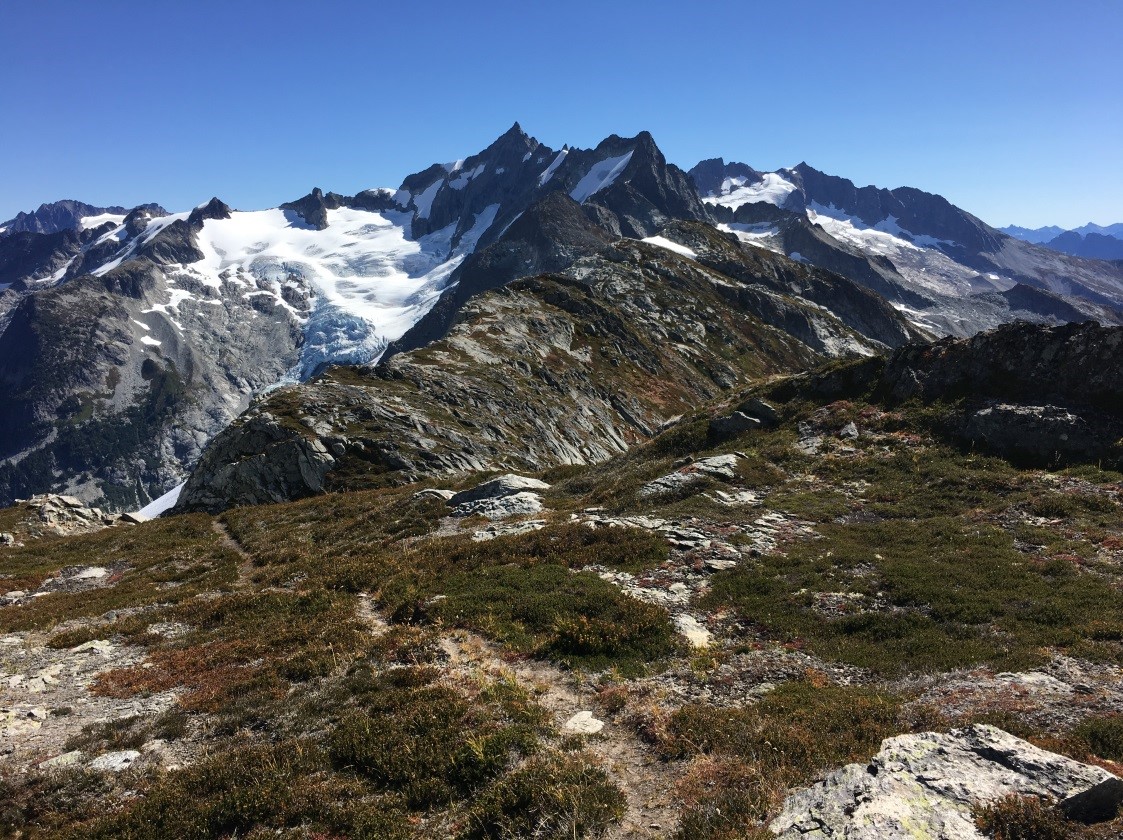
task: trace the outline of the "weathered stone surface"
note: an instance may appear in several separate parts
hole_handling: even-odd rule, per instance
[[[967,418],[964,433],[969,440],[980,443],[1003,455],[1022,456],[1041,462],[1070,457],[1089,458],[1105,448],[1110,442],[1101,439],[1080,416],[1057,406],[1019,405],[1001,403],[976,411]]]
[[[642,486],[638,492],[639,497],[650,497],[680,492],[701,481],[704,476],[695,472],[678,471],[655,479]]]
[[[912,840],[918,836],[935,840],[971,840],[984,837],[974,826],[971,805],[994,800],[1010,794],[1033,795],[1055,800],[1069,818],[1089,822],[1110,818],[1123,798],[1123,782],[1105,770],[1042,750],[990,725],[976,725],[944,734],[928,733],[887,738],[868,765],[851,764],[810,787],[791,795],[770,829],[784,840],[827,840],[832,837],[853,840]]]
[[[674,623],[678,632],[684,636],[693,648],[703,648],[708,647],[712,639],[710,631],[693,616],[686,614],[674,615]]]
[[[468,490],[457,493],[448,499],[450,506],[457,506],[486,499],[495,499],[528,491],[549,490],[551,485],[540,480],[509,473],[502,476],[484,482]]]
[[[495,498],[486,498],[465,502],[454,507],[453,515],[461,517],[476,515],[492,520],[506,519],[515,516],[538,513],[543,510],[542,496],[529,490],[505,495]]]
[[[119,772],[128,768],[140,758],[141,753],[136,750],[124,750],[103,754],[89,763],[89,768],[96,771],[111,772]]]
[[[731,480],[736,474],[738,456],[734,454],[726,454],[697,460],[672,473],[653,480],[641,487],[638,493],[641,497],[650,497],[681,492],[704,480],[707,476],[721,480]]]
[[[433,488],[427,488],[414,494],[414,498],[421,499],[431,498],[446,501],[450,500],[455,495],[455,491]]]
[[[592,711],[579,711],[563,724],[562,729],[566,734],[572,734],[591,735],[600,732],[604,727],[604,722],[596,718]]]
[[[512,536],[540,530],[546,526],[546,520],[525,520],[512,523],[496,523],[474,532],[472,536],[473,540],[479,542],[487,541],[502,536]]]
[[[728,480],[735,478],[738,456],[734,454],[725,454],[696,460],[687,468],[717,478]]]

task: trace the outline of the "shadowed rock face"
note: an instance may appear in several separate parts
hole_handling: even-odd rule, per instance
[[[777,390],[788,398],[803,391],[833,397],[863,394],[895,406],[913,398],[926,403],[942,402],[949,405],[948,430],[958,437],[1012,459],[1043,466],[1068,461],[1119,464],[1123,458],[1123,449],[1117,444],[1123,434],[1123,375],[1116,360],[1123,349],[1123,328],[1086,323],[1050,327],[1017,322],[967,339],[945,339],[935,343],[908,345],[884,358],[872,359],[838,370],[796,378]]]

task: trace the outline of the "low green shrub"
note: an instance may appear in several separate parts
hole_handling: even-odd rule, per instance
[[[1065,840],[1073,836],[1062,814],[1049,803],[1035,796],[1011,795],[995,801],[980,805],[973,809],[976,825],[984,833],[995,840]]]
[[[459,840],[503,840],[534,837],[543,840],[569,840],[597,837],[615,820],[623,814],[625,803],[624,795],[608,778],[605,772],[582,756],[552,753],[536,757],[480,794],[470,810]]]

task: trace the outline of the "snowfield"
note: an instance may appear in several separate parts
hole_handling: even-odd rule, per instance
[[[796,189],[795,184],[788,180],[779,172],[762,173],[762,180],[754,182],[745,177],[731,177],[724,180],[718,194],[703,197],[704,202],[728,207],[734,210],[744,204],[751,203],[764,202],[783,207],[786,200]]]
[[[288,378],[304,379],[326,363],[363,363],[377,360],[389,342],[399,338],[429,310],[447,285],[451,274],[494,222],[500,205],[494,203],[475,216],[472,225],[453,246],[456,223],[415,240],[409,235],[414,213],[405,211],[372,212],[346,208],[327,211],[327,229],[317,231],[294,212],[278,209],[232,213],[229,219],[207,219],[195,239],[204,259],[192,263],[165,267],[170,294],[168,302],[150,307],[148,311],[164,313],[181,330],[176,311],[184,301],[218,304],[225,295],[271,295],[304,324],[306,334],[301,363]],[[180,213],[152,220],[142,235],[92,273],[103,275],[134,255],[137,249],[177,219],[186,219],[190,213]],[[292,307],[285,292],[295,290],[310,299],[310,311]],[[429,209],[426,194],[437,192],[432,186],[416,199],[419,216]],[[101,240],[123,237],[123,227],[106,233]],[[212,295],[197,293],[200,285],[214,291]]]

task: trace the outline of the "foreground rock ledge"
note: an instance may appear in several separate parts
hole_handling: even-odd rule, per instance
[[[970,807],[1011,794],[1042,796],[1056,801],[1069,819],[1091,822],[1112,818],[1123,796],[1123,781],[1105,770],[1040,749],[993,726],[977,725],[943,734],[926,733],[888,738],[868,765],[852,764],[788,798],[782,813],[769,828],[783,840],[816,840],[839,837],[848,840],[888,840],[926,838],[933,840],[970,840],[984,837],[974,825]]]

